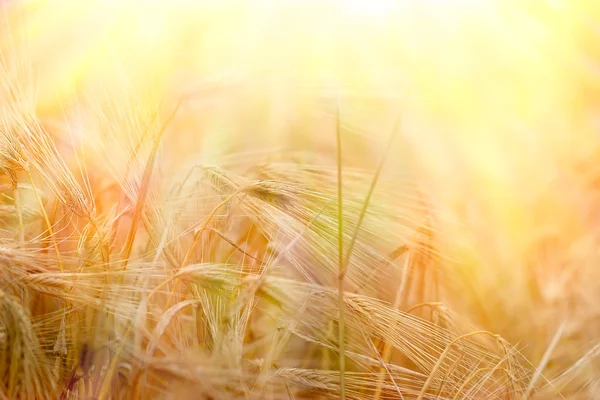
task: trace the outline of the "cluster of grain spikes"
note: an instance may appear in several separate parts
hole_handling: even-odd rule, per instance
[[[315,165],[257,160],[256,165],[196,166],[184,171],[161,171],[159,149],[180,106],[165,102],[163,107],[142,108],[131,94],[83,105],[82,118],[74,123],[89,135],[89,148],[71,138],[75,168],[71,168],[51,135],[37,118],[27,91],[2,78],[0,162],[8,184],[3,187],[3,206],[13,206],[17,215],[0,232],[2,395],[7,398],[114,399],[176,398],[182,396],[211,399],[297,399],[301,398],[392,399],[517,398],[529,392],[532,372],[517,350],[493,334],[470,330],[441,305],[436,263],[444,261],[435,251],[431,208],[424,204],[411,176],[380,177],[381,167],[375,172],[342,168],[340,164]],[[92,173],[100,164],[116,185],[117,197],[104,196]],[[28,210],[35,210],[41,218],[32,218]],[[64,130],[74,129],[69,120]]]
[[[8,398],[36,398],[55,397],[57,389],[56,377],[48,366],[45,354],[32,325],[30,315],[18,299],[0,290],[0,311],[2,316],[0,329],[2,337],[0,367],[2,378],[2,394]]]
[[[4,328],[3,344],[17,339],[29,341],[21,363],[14,352],[6,354],[7,385],[4,394],[9,397],[43,398],[172,398],[193,394],[207,398],[339,398],[341,385],[339,325],[339,296],[333,285],[337,278],[337,235],[331,227],[336,220],[335,167],[312,167],[289,164],[259,165],[245,176],[220,168],[195,168],[198,180],[188,173],[175,189],[154,182],[156,193],[166,192],[163,204],[155,198],[144,207],[139,230],[148,234],[146,247],[131,246],[126,269],[99,256],[101,245],[88,228],[81,230],[73,229],[69,239],[62,242],[60,256],[34,246],[45,226],[28,225],[27,252],[15,239],[5,238],[0,259],[4,266],[1,282],[15,294],[5,296],[6,321],[18,321],[20,336]],[[516,398],[524,393],[531,373],[517,351],[498,338],[486,333],[469,334],[452,322],[450,315],[439,303],[428,303],[433,312],[430,322],[414,304],[430,300],[418,287],[421,268],[436,259],[429,244],[421,240],[424,211],[414,196],[408,196],[404,214],[396,218],[374,191],[371,207],[363,207],[370,174],[365,171],[349,171],[345,178],[349,184],[344,196],[344,252],[354,245],[354,253],[347,261],[347,286],[342,304],[345,326],[344,396],[348,399]],[[372,283],[378,277],[398,277],[401,288],[388,293]],[[386,180],[386,195],[399,198],[398,187]],[[383,228],[396,233],[386,244],[376,233]],[[38,190],[51,186],[56,179],[45,175]],[[20,384],[20,379],[38,379],[30,385]],[[56,265],[58,256],[63,261],[63,273]],[[23,307],[32,309],[31,318]]]

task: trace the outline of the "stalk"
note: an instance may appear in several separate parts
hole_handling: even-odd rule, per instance
[[[341,135],[339,97],[338,99],[337,109],[336,128],[337,152],[337,170],[338,180],[337,184],[338,206],[338,258],[339,264],[338,287],[339,328],[338,336],[339,346],[340,391],[340,399],[345,400],[345,312],[344,285],[346,270],[344,263],[343,217],[342,176],[342,158]]]

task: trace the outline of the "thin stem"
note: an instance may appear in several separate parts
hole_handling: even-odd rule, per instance
[[[338,97],[336,127],[337,153],[337,173],[338,183],[337,187],[338,201],[338,258],[339,264],[338,287],[339,329],[338,335],[339,347],[340,390],[340,399],[345,400],[345,311],[344,288],[344,283],[346,270],[344,263],[343,219],[342,174],[342,156],[341,137],[340,114],[340,106]]]
[[[19,188],[16,182],[13,190],[14,194],[15,209],[17,216],[18,220],[19,236],[19,242],[22,247],[25,241],[24,236],[24,225],[22,211],[22,207]]]
[[[550,360],[551,355],[554,350],[558,344],[561,338],[563,333],[566,326],[566,321],[563,321],[557,330],[546,350],[543,355],[537,367],[533,376],[530,381],[524,394],[523,399],[529,399],[534,389],[536,383],[542,375],[543,370],[547,365]]]
[[[400,119],[399,119],[390,135],[383,154],[373,178],[367,194],[363,203],[363,206],[354,230],[343,266],[345,272],[349,264],[353,249],[366,213],[370,203],[371,198],[384,166],[388,155],[399,129]],[[379,400],[381,393],[383,382],[383,376],[382,374],[378,381],[374,397],[375,400]],[[386,364],[391,356],[391,346],[386,342],[383,354],[383,360]],[[403,295],[404,290],[402,288],[398,293],[394,307],[398,308]],[[403,286],[405,284],[403,279]]]

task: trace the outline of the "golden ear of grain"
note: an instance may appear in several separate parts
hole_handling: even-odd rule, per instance
[[[58,388],[48,362],[35,332],[28,314],[18,299],[0,290],[0,322],[4,339],[0,361],[0,369],[3,373],[2,385],[2,392],[9,398],[55,398]]]

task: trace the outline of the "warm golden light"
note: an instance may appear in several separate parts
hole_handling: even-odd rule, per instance
[[[284,399],[311,396],[384,399],[466,398],[581,398],[598,392],[599,230],[600,139],[597,108],[600,97],[599,7],[593,1],[457,0],[13,0],[0,2],[0,268],[0,369],[2,398],[189,398],[201,392],[207,398]],[[52,388],[52,396],[42,396],[39,387]]]
[[[350,12],[355,14],[360,17],[367,18],[382,18],[393,10],[399,3],[398,1],[388,0],[378,0],[374,1],[360,0],[350,0],[343,3],[343,7],[347,9]]]

